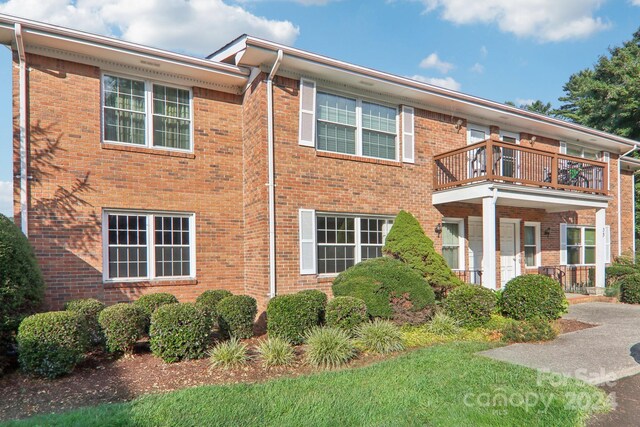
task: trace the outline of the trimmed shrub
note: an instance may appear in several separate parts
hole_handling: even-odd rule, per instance
[[[168,363],[179,361],[185,359],[196,359],[204,356],[209,342],[211,327],[210,318],[193,303],[179,303],[164,305],[155,310],[151,318],[150,333],[150,347],[153,354]]]
[[[221,332],[228,337],[234,337],[242,339],[252,337],[254,320],[257,314],[257,303],[255,299],[249,296],[243,295],[232,295],[221,300],[216,307],[219,315],[218,322]]]
[[[438,312],[431,320],[426,327],[427,331],[434,334],[444,336],[452,336],[461,333],[459,323],[456,319],[442,312]]]
[[[624,303],[635,304],[640,304],[640,272],[635,274],[629,275],[624,277],[619,281],[620,287],[620,301]]]
[[[363,323],[368,320],[367,307],[364,301],[359,298],[346,296],[342,297],[336,297],[328,302],[326,309],[326,326],[339,328],[351,333],[355,332],[356,328]]]
[[[230,369],[239,367],[247,363],[248,359],[247,350],[247,346],[235,337],[233,337],[229,340],[218,344],[209,352],[210,362],[210,367],[215,368]]]
[[[0,375],[10,360],[4,356],[15,346],[15,336],[22,319],[38,311],[44,299],[44,284],[41,272],[30,243],[18,227],[8,218],[0,213]]]
[[[361,262],[339,274],[334,281],[332,288],[335,296],[350,296],[364,300],[367,307],[368,313],[371,317],[392,318],[401,314],[395,310],[391,303],[392,298],[405,298],[408,302],[406,311],[415,312],[431,308],[434,304],[435,298],[433,290],[419,273],[399,260],[383,257]]]
[[[283,366],[290,365],[295,361],[295,355],[294,350],[290,343],[283,339],[278,337],[270,337],[266,340],[262,341],[256,350],[260,356],[265,367]]]
[[[345,364],[357,354],[353,343],[348,333],[342,329],[325,327],[314,327],[305,335],[306,347],[305,359],[312,366],[331,369],[339,367]]]
[[[501,296],[501,308],[504,315],[517,320],[527,320],[538,318],[551,320],[559,318],[566,310],[568,306],[562,287],[556,280],[546,276],[535,274],[530,274],[517,277],[507,282]]]
[[[451,291],[443,302],[443,305],[445,313],[457,320],[461,326],[470,327],[478,327],[483,325],[490,320],[491,314],[495,309],[497,300],[495,292],[491,290],[478,285],[468,285],[466,284],[455,288]]]
[[[98,316],[98,320],[105,336],[106,347],[108,351],[114,353],[118,352],[131,353],[135,344],[144,334],[146,322],[146,313],[142,308],[134,304],[120,303],[105,308]]]
[[[400,260],[407,264],[425,278],[429,284],[440,296],[444,296],[449,289],[463,283],[453,272],[444,259],[435,249],[433,241],[425,234],[420,224],[413,215],[401,209],[396,217],[393,225],[386,238],[382,253]]]
[[[605,269],[606,273],[606,277],[608,282],[615,281],[623,277],[631,274],[635,274],[640,272],[638,269],[634,268],[634,266],[625,264],[613,264]]]
[[[326,307],[328,299],[327,295],[323,292],[318,290],[304,290],[297,293],[307,298],[311,301],[318,316],[317,324],[319,325],[324,324],[325,320],[325,315]]]
[[[300,293],[295,294],[279,295],[270,300],[267,307],[267,331],[270,337],[279,337],[293,344],[299,344],[303,342],[305,333],[313,327],[319,325],[317,302],[308,296]]]
[[[376,319],[372,322],[367,322],[362,324],[357,331],[357,337],[360,344],[367,350],[376,353],[382,354],[404,350],[404,345],[402,335],[400,329],[395,325],[387,320]]]
[[[98,346],[104,343],[104,336],[102,330],[98,321],[98,317],[101,311],[105,309],[105,304],[92,298],[68,301],[65,305],[65,310],[74,312],[80,315],[83,319],[88,333],[90,345]]]
[[[534,342],[551,340],[557,337],[557,332],[552,326],[549,321],[542,319],[531,319],[533,320],[515,322],[506,324],[502,330],[503,340],[507,342]]]
[[[210,318],[212,322],[212,326],[217,326],[218,315],[216,309],[217,304],[223,299],[233,295],[230,291],[224,290],[206,290],[196,298],[196,305]]]
[[[19,358],[20,368],[26,373],[48,378],[54,378],[72,372],[75,366],[83,357],[83,350],[87,345],[87,333],[82,316],[70,311],[56,311],[36,314],[25,318],[19,326],[17,338],[19,350]]]
[[[132,303],[141,308],[145,314],[146,318],[145,332],[148,333],[150,324],[151,317],[154,311],[161,306],[169,304],[179,303],[178,299],[173,295],[168,293],[153,293],[144,295]]]

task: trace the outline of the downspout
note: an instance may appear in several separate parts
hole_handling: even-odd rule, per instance
[[[19,149],[20,161],[20,197],[21,219],[21,229],[24,234],[28,236],[28,210],[27,189],[28,185],[27,164],[27,110],[26,106],[27,100],[27,77],[26,58],[21,24],[16,23],[14,28],[15,30],[15,37],[19,60],[19,119],[20,145]]]
[[[276,297],[276,268],[275,227],[275,181],[274,158],[274,136],[273,81],[281,63],[283,56],[283,52],[280,48],[277,53],[277,57],[267,78],[267,109],[268,131],[268,207],[269,233],[269,298]]]
[[[617,185],[617,189],[618,221],[618,256],[622,256],[622,222],[621,215],[622,217],[621,198],[621,159],[627,156],[639,148],[635,146],[633,148],[622,155],[618,157],[618,166]],[[635,252],[635,218],[634,221],[633,238],[634,254]],[[633,206],[635,217],[635,202]],[[634,189],[633,194],[635,198],[635,184]],[[635,178],[631,180],[634,182]]]

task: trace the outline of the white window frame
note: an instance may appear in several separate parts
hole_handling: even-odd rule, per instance
[[[388,103],[373,99],[361,97],[354,95],[320,87],[315,90],[314,99],[314,107],[316,111],[314,122],[314,139],[316,151],[361,157],[378,160],[400,162],[400,157],[399,135],[400,131],[400,109],[397,105],[393,105]],[[356,150],[355,154],[318,149],[317,132],[317,122],[321,120],[318,117],[317,97],[318,93],[322,93],[351,99],[356,101],[356,108],[355,112],[356,118],[356,137],[355,146]],[[391,159],[380,157],[367,156],[362,154],[363,143],[362,108],[362,102],[365,102],[380,105],[389,108],[395,109],[396,113],[395,119],[396,127],[394,140],[395,144],[395,158]],[[391,133],[379,131],[374,131],[382,133],[389,134]],[[344,126],[352,126],[340,124]]]
[[[472,144],[471,139],[471,134],[472,130],[480,131],[484,132],[486,137],[485,140],[491,138],[490,128],[489,126],[479,125],[472,123],[467,123],[467,145],[471,145]]]
[[[194,149],[194,125],[193,92],[192,88],[163,81],[150,79],[140,76],[123,74],[116,72],[111,72],[104,69],[101,73],[100,105],[101,111],[101,138],[102,142],[108,144],[128,146],[187,153],[193,153]],[[107,140],[105,136],[105,114],[104,79],[109,76],[144,82],[145,88],[145,145],[117,141]],[[189,92],[189,109],[190,115],[189,119],[190,125],[189,133],[190,137],[190,149],[184,149],[171,147],[155,146],[153,139],[153,119],[154,115],[153,108],[153,85],[163,86],[181,90],[185,90]]]
[[[584,157],[586,152],[590,153],[595,154],[595,160],[599,160],[601,158],[600,151],[594,149],[586,148],[579,144],[568,142],[563,141],[564,145],[564,153],[561,152],[561,154],[571,155],[567,153],[571,149],[575,149],[576,151],[580,150],[580,155],[576,157],[585,158],[588,160],[592,160],[594,159]]]
[[[362,261],[361,250],[362,246],[361,241],[361,228],[360,219],[381,219],[389,221],[393,221],[396,217],[387,215],[365,214],[350,214],[331,212],[317,211],[314,218],[314,230],[317,234],[317,222],[319,217],[324,216],[334,216],[354,219],[354,236],[355,254],[354,265]],[[317,235],[315,238],[315,258],[314,262],[317,270],[319,257],[318,254],[319,253],[318,248],[321,244],[317,240]],[[341,273],[340,272],[332,273],[318,273],[318,277],[334,277]],[[383,228],[382,234],[383,240],[383,247],[386,240],[387,234]],[[329,246],[337,245],[339,244],[323,244],[321,245]],[[350,246],[353,244],[346,244],[343,246]]]
[[[190,213],[170,211],[122,210],[124,209],[104,209],[102,213],[102,233],[103,283],[110,283],[157,281],[188,280],[196,278],[196,240],[195,213]],[[108,254],[109,248],[109,233],[108,219],[109,215],[135,215],[147,217],[147,244],[148,250],[147,261],[148,265],[147,272],[147,276],[131,278],[113,278],[109,277],[109,258]],[[189,218],[189,232],[190,276],[166,276],[156,277],[155,266],[155,225],[154,220],[156,216],[167,216]]]
[[[595,233],[596,226],[591,225],[582,225],[566,224],[566,233],[565,240],[567,243],[565,250],[567,263],[566,265],[571,266],[595,266],[595,262],[593,263],[585,263],[585,249],[587,246],[585,244],[585,229],[593,229]],[[578,247],[575,245],[569,245],[568,240],[568,230],[572,228],[575,229],[581,229],[581,238],[580,247],[581,248],[580,255],[580,264],[570,264],[568,257],[568,247]],[[594,241],[594,245],[589,245],[588,247],[593,247],[597,252],[597,246]]]
[[[500,140],[504,142],[504,137],[510,137],[515,139],[515,144],[519,145],[520,143],[520,134],[516,132],[501,129],[499,132]]]
[[[442,219],[442,226],[447,223],[452,224],[458,224],[458,269],[451,269],[454,271],[466,271],[466,260],[465,253],[466,255],[465,240],[465,235],[464,218],[451,218],[447,217]]]
[[[536,269],[542,265],[541,257],[542,253],[541,248],[541,222],[535,222],[525,221],[524,227],[534,227],[535,251],[535,256],[534,258],[535,262],[535,266],[526,266],[526,253],[525,248],[532,245],[526,245],[526,232],[524,233],[523,242],[523,254],[525,269]]]

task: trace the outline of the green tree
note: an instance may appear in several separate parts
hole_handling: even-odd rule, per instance
[[[563,88],[565,95],[558,99],[563,105],[556,111],[561,117],[574,122],[635,140],[640,140],[640,30],[634,33],[632,39],[617,47],[610,48],[607,54],[601,56],[592,68],[585,69],[572,75]],[[636,199],[636,211],[640,211],[640,184],[637,175],[635,179]],[[640,222],[636,222],[636,239],[640,234]]]
[[[536,100],[529,104],[525,104],[517,105],[511,101],[506,101],[505,104],[519,108],[528,111],[545,115],[550,116],[556,116],[556,110],[554,110],[550,102],[545,103],[540,100]]]

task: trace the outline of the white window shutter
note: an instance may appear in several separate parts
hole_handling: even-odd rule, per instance
[[[316,227],[315,210],[307,209],[299,209],[299,234],[300,256],[300,274],[305,275],[316,274]]]
[[[605,229],[605,262],[607,263],[611,263],[611,245],[610,226],[606,224]]]
[[[406,163],[415,163],[415,144],[414,121],[414,107],[402,106],[402,128],[403,126],[402,139],[403,153],[402,160]]]
[[[313,147],[315,146],[315,128],[316,124],[315,120],[316,98],[316,85],[314,81],[303,79],[300,80],[300,104],[299,127],[299,145]]]
[[[567,265],[567,224],[560,223],[560,265]]]
[[[566,142],[562,141],[560,141],[559,152],[561,154],[566,154],[567,152],[567,147]]]
[[[608,166],[607,171],[607,178],[608,186],[607,190],[610,190],[611,184],[611,178],[610,157],[610,153],[606,151],[602,151],[604,152],[601,152],[601,161],[605,162]]]
[[[393,225],[393,223],[391,223],[387,222],[382,225],[382,241],[385,245],[387,236]]]

